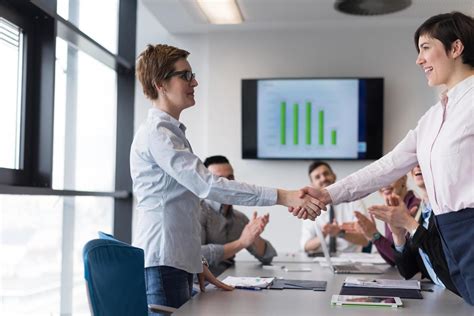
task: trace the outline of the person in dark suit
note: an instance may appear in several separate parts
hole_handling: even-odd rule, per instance
[[[427,278],[437,285],[448,289],[458,295],[459,294],[450,276],[448,265],[443,250],[439,233],[436,227],[433,213],[428,200],[424,181],[420,167],[416,166],[411,172],[415,183],[420,189],[423,201],[420,205],[420,209],[421,213],[418,220],[408,215],[405,204],[397,196],[393,196],[392,203],[399,206],[388,211],[379,209],[370,209],[375,216],[385,221],[392,229],[392,233],[394,241],[393,251],[396,265],[401,275],[406,279],[410,279],[417,273],[421,272],[423,278]]]

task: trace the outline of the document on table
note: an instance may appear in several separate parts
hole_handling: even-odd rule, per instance
[[[354,277],[347,277],[344,282],[344,286],[349,287],[357,287],[380,288],[403,289],[411,289],[420,290],[421,288],[419,280],[404,280],[382,279],[374,279]]]
[[[227,276],[222,282],[228,285],[233,286],[237,288],[241,287],[242,288],[265,288],[272,283],[275,278],[273,277],[241,277]]]
[[[338,258],[345,259],[353,263],[362,263],[381,264],[386,264],[385,260],[379,254],[357,253],[341,253]]]

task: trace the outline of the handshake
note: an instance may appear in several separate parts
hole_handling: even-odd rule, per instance
[[[318,189],[311,187],[306,187],[299,190],[293,191],[278,189],[278,193],[277,204],[287,206],[290,213],[299,218],[306,219],[315,220],[315,218],[321,214],[321,210],[326,210],[326,205],[332,202],[330,195],[326,189]]]

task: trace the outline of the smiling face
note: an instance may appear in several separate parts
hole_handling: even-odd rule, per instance
[[[420,188],[424,189],[425,187],[425,185],[423,177],[420,166],[418,165],[412,169],[411,174],[416,185]]]
[[[393,194],[399,195],[402,200],[405,196],[407,191],[406,180],[407,182],[407,176],[403,176],[403,177],[399,179],[391,184],[380,189],[379,191],[382,195],[385,198],[390,196]]]
[[[435,38],[430,37],[426,35],[421,35],[418,41],[419,53],[415,63],[420,66],[424,72],[428,81],[428,85],[432,87],[444,84],[449,87],[452,86],[451,82],[453,77],[454,69],[454,59],[449,51],[447,52],[442,42]]]
[[[161,100],[169,109],[176,110],[180,112],[185,109],[194,105],[195,104],[194,89],[198,84],[198,83],[194,77],[191,81],[186,81],[186,79],[179,75],[172,76],[158,88]],[[174,72],[188,71],[192,71],[190,64],[186,59],[182,58],[174,64]]]
[[[334,183],[336,179],[336,177],[334,173],[325,165],[320,165],[320,166],[314,169],[310,174],[310,179],[312,186],[319,189],[324,188]]]

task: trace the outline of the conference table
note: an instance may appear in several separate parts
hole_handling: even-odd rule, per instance
[[[365,316],[376,315],[391,315],[400,314],[405,315],[454,316],[474,316],[474,307],[467,304],[461,298],[447,290],[441,288],[430,283],[423,282],[423,287],[429,287],[433,292],[422,291],[423,299],[402,299],[403,306],[398,308],[366,306],[335,306],[330,303],[333,294],[339,294],[342,285],[348,274],[341,275],[332,273],[328,267],[312,261],[298,262],[289,260],[285,263],[273,263],[277,266],[283,264],[291,270],[296,270],[300,268],[311,268],[311,272],[286,272],[282,268],[264,269],[261,264],[256,261],[239,261],[232,267],[226,270],[218,279],[223,280],[226,276],[271,277],[282,277],[286,279],[311,280],[327,281],[326,291],[299,290],[295,289],[273,290],[268,289],[256,291],[236,289],[228,292],[216,289],[212,285],[208,286],[205,293],[199,293],[176,311],[173,315],[292,315],[322,315],[326,316],[335,315]],[[396,269],[387,265],[383,266],[384,273],[377,275],[366,275],[353,274],[349,276],[391,279],[401,279]]]

